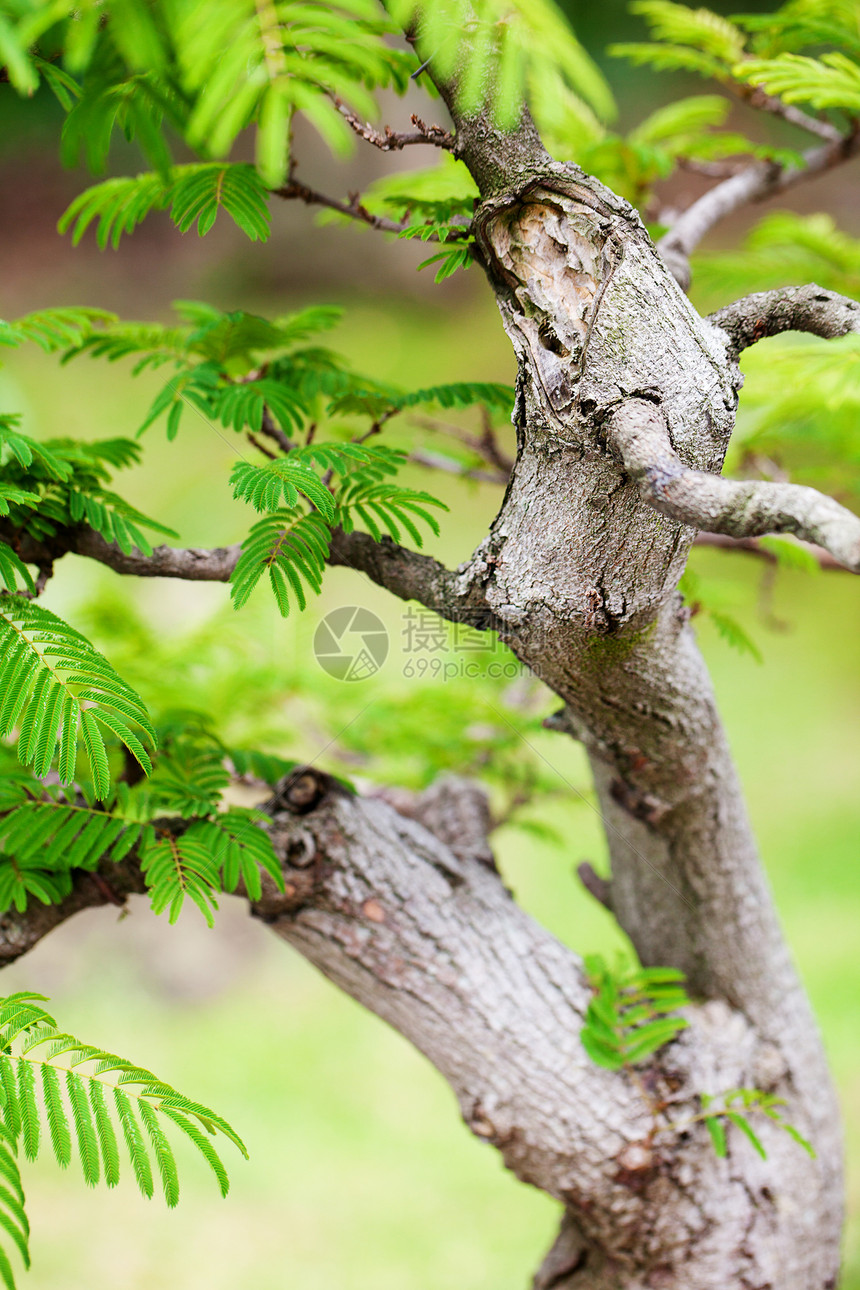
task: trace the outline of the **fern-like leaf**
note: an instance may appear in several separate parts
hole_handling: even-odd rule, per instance
[[[300,515],[296,511],[280,510],[268,516],[253,527],[242,545],[242,552],[231,577],[231,593],[235,609],[244,605],[262,576],[267,572],[281,615],[288,616],[293,597],[301,610],[306,607],[305,584],[315,595],[320,593],[330,539],[330,530],[318,515]]]
[[[265,241],[269,234],[268,193],[253,167],[243,164],[205,164],[174,167],[168,178],[156,173],[111,179],[87,189],[74,200],[61,217],[58,227],[60,234],[72,230],[72,244],[77,245],[91,225],[95,222],[97,243],[104,250],[109,244],[116,248],[122,236],[129,234],[154,210],[169,209],[170,217],[182,233],[186,232],[196,223],[199,236],[203,236],[212,228],[222,208],[252,241]]]
[[[714,58],[724,65],[734,64],[742,57],[745,44],[745,35],[735,24],[705,8],[694,9],[685,4],[675,3],[670,0],[633,0],[630,10],[643,17],[657,40],[676,46],[688,46]]]
[[[0,647],[3,659],[0,669],[0,735],[7,736],[19,726],[18,755],[23,765],[33,765],[36,775],[45,775],[57,755],[62,783],[73,780],[79,728],[97,795],[104,799],[110,790],[110,774],[101,726],[120,739],[147,774],[152,770],[149,752],[155,748],[155,734],[142,701],[84,636],[43,607],[14,595],[0,598]]]
[[[47,610],[15,595],[0,600],[0,648],[4,650],[0,671],[0,735],[9,735],[19,725],[18,756],[24,766],[33,765],[37,775],[45,775],[57,755],[62,783],[70,783],[73,777],[79,725],[98,797],[106,797],[111,784],[100,724],[123,742],[148,775],[151,769],[150,752],[155,746],[155,733],[142,701],[87,639]]]
[[[230,473],[234,497],[248,502],[259,512],[271,512],[280,508],[291,509],[297,505],[300,494],[307,498],[325,518],[331,519],[335,511],[335,503],[330,491],[315,472],[291,456],[274,461],[262,467],[245,462],[237,462]]]
[[[155,913],[167,912],[170,923],[176,923],[187,896],[199,908],[209,926],[214,926],[214,912],[217,908],[217,892],[220,886],[217,861],[197,838],[185,834],[178,837],[167,835],[148,842],[141,852],[140,865],[149,889],[152,907]]]
[[[31,865],[51,890],[58,881],[65,888],[65,876],[73,869],[95,870],[103,858],[118,863],[145,837],[146,825],[116,814],[84,805],[30,800],[22,803],[0,819],[0,845],[7,856],[23,874]],[[14,892],[1,892],[0,908],[8,908]]]
[[[12,1266],[3,1247],[6,1243],[3,1239],[4,1235],[16,1249],[26,1269],[30,1267],[29,1239],[30,1231],[25,1209],[25,1200],[17,1158],[17,1140],[0,1119],[0,1276],[8,1290],[16,1290]]]
[[[96,329],[108,323],[116,321],[116,315],[103,310],[80,307],[67,307],[42,310],[26,315],[12,322],[0,322],[0,345],[18,346],[26,342],[37,343],[44,351],[52,353],[81,343]]]
[[[45,1123],[59,1166],[66,1168],[76,1145],[86,1183],[93,1187],[102,1177],[109,1187],[115,1186],[120,1178],[119,1128],[139,1187],[146,1197],[153,1196],[153,1163],[159,1172],[167,1205],[174,1206],[179,1198],[178,1174],[171,1147],[161,1125],[173,1124],[189,1139],[215,1174],[223,1196],[230,1186],[224,1166],[208,1138],[216,1132],[226,1137],[247,1157],[245,1146],[230,1125],[210,1109],[187,1098],[152,1073],[120,1057],[58,1031],[55,1019],[40,1006],[44,996],[24,992],[0,998],[0,1280],[14,1290],[14,1275],[6,1249],[14,1245],[26,1268],[29,1264],[29,1231],[17,1158],[20,1144],[29,1160],[38,1157],[44,1138],[42,1127]]]
[[[259,899],[262,893],[260,870],[264,870],[272,878],[279,890],[283,890],[284,882],[281,868],[270,839],[262,826],[267,822],[267,817],[258,811],[246,810],[235,807],[211,820],[194,823],[186,835],[198,840],[213,857],[221,872],[221,885],[226,892],[235,891],[241,880],[251,901]]]
[[[376,541],[380,541],[384,531],[395,541],[401,541],[401,527],[406,531],[420,549],[423,545],[423,537],[415,521],[422,520],[437,536],[440,530],[438,521],[428,508],[433,506],[447,511],[446,504],[425,492],[404,488],[388,482],[380,482],[367,478],[363,471],[347,481],[337,496],[339,522],[346,532],[353,531],[356,517],[362,521]]]
[[[789,104],[800,102],[807,103],[817,109],[840,108],[852,114],[860,113],[860,66],[841,52],[823,53],[819,59],[796,54],[785,53],[774,59],[750,59],[738,64],[733,70],[736,77],[751,84],[764,87],[768,93],[777,96]]]
[[[26,589],[32,592],[35,591],[35,584],[27,568],[12,549],[5,542],[0,542],[0,581],[10,592],[14,593],[18,591],[18,580],[22,583]],[[0,485],[0,513],[2,513],[2,485]]]

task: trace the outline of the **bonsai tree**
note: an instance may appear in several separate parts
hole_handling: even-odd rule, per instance
[[[421,1050],[448,1080],[471,1132],[496,1147],[514,1174],[564,1203],[562,1230],[535,1276],[535,1287],[821,1290],[837,1285],[842,1199],[839,1117],[815,1025],[780,930],[690,616],[702,608],[741,646],[746,637],[684,569],[695,542],[749,553],[751,559],[860,571],[860,519],[826,493],[789,478],[816,475],[849,501],[843,466],[856,399],[860,303],[842,293],[857,283],[860,248],[823,216],[768,215],[739,251],[702,257],[693,268],[726,302],[706,318],[687,299],[696,248],[732,212],[815,179],[860,152],[860,13],[851,0],[792,0],[769,13],[732,19],[664,0],[635,0],[650,38],[612,52],[656,71],[680,69],[703,76],[710,92],[675,100],[619,135],[606,83],[550,0],[206,0],[7,1],[0,5],[2,76],[25,98],[44,84],[63,106],[62,157],[103,173],[118,130],[140,147],[146,171],[97,181],[61,215],[60,232],[114,246],[158,209],[184,233],[231,218],[253,242],[267,239],[271,205],[295,200],[429,247],[438,279],[478,264],[517,357],[516,390],[480,382],[397,389],[319,342],[337,314],[323,305],[275,319],[186,302],[171,326],[126,321],[92,308],[48,309],[0,324],[4,347],[34,343],[63,359],[124,360],[166,378],[140,429],[163,421],[171,439],[199,414],[243,444],[230,483],[253,513],[243,542],[211,549],[151,544],[148,534],[177,537],[115,493],[113,478],[140,460],[136,439],[32,439],[14,407],[0,414],[0,735],[0,956],[9,964],[76,911],[143,892],[173,920],[187,898],[211,920],[220,892],[238,892],[273,931]],[[140,695],[80,629],[46,609],[38,597],[71,552],[130,576],[227,582],[236,609],[268,588],[283,615],[302,613],[331,565],[344,566],[403,600],[508,649],[556,700],[544,726],[585,746],[606,835],[612,877],[581,867],[582,880],[632,942],[638,963],[583,962],[522,911],[497,873],[488,837],[499,816],[476,777],[445,773],[423,790],[364,794],[327,772],[225,738],[216,716],[183,713],[158,693]],[[0,1008],[0,1277],[12,1287],[14,1250],[29,1258],[19,1163],[49,1141],[62,1165],[78,1147],[87,1181],[117,1182],[124,1154],[145,1194],[160,1174],[168,1204],[177,1197],[168,1121],[188,1135],[227,1187],[213,1133],[243,1145],[226,1121],[147,1071],[60,1031],[38,995],[15,993]],[[504,485],[497,515],[481,543],[454,570],[415,548],[438,531],[443,504],[415,482],[404,445],[429,469],[440,463],[408,418],[430,408],[454,410],[448,469]],[[316,191],[300,179],[290,141],[299,114],[331,145],[432,153],[429,169],[394,173],[348,199]],[[486,782],[515,809],[542,784],[523,772],[534,713],[524,706],[483,742]],[[744,350],[786,330],[824,338],[783,349],[759,392],[757,446],[732,445]],[[339,644],[348,629],[374,663],[373,623],[328,619],[316,650],[336,672],[362,663]],[[428,91],[427,117],[378,125],[374,94],[418,84]],[[702,194],[681,212],[662,207],[657,186],[678,166],[703,175]],[[734,99],[779,127],[752,140],[725,126]],[[234,805],[232,781],[257,787],[257,807]],[[387,739],[394,752],[412,736],[394,715]],[[814,462],[785,424],[816,434]],[[255,160],[229,160],[250,127]],[[513,458],[499,429],[509,417],[517,432]],[[481,428],[473,433],[455,414],[473,407]]]

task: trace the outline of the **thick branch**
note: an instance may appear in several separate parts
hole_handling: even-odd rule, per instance
[[[731,337],[733,357],[762,339],[790,331],[807,332],[826,339],[833,339],[854,332],[860,332],[860,302],[810,283],[806,286],[785,288],[750,294],[709,315],[708,321],[718,326]]]
[[[51,539],[38,539],[25,532],[20,533],[0,520],[0,538],[9,543],[25,563],[42,565],[68,554],[84,556],[106,565],[120,574],[148,577],[166,577],[197,581],[228,581],[240,553],[240,545],[221,548],[174,548],[164,545],[154,548],[151,555],[146,555],[136,548],[126,555],[116,544],[107,542],[99,533],[84,524],[59,530]]]
[[[741,207],[776,195],[799,183],[816,176],[852,158],[860,152],[860,130],[805,152],[803,167],[786,167],[770,162],[754,163],[711,189],[684,211],[657,245],[660,254],[682,286],[687,287],[690,281],[689,258],[698,244],[715,225]]]
[[[348,567],[362,573],[403,600],[415,600],[452,621],[463,621],[481,629],[488,624],[489,615],[483,595],[468,566],[453,572],[434,559],[400,546],[387,537],[378,542],[363,532],[334,530],[327,562],[332,566]],[[229,581],[242,547],[238,545],[222,548],[173,548],[160,545],[148,556],[135,549],[128,555],[86,525],[62,530],[48,543],[0,524],[0,538],[8,542],[25,562],[44,566],[68,553],[90,557],[121,574],[148,577],[166,577],[200,581]]]
[[[621,405],[608,424],[608,440],[637,486],[641,497],[658,511],[692,527],[739,538],[788,532],[822,547],[853,572],[860,573],[860,519],[832,499],[808,487],[764,481],[733,481],[685,466],[672,447],[665,415],[656,404],[633,398]]]
[[[328,560],[329,564],[351,567],[364,573],[373,581],[403,600],[415,600],[428,608],[453,621],[466,621],[479,629],[491,617],[481,590],[468,566],[452,572],[433,558],[408,550],[385,537],[379,542],[360,532],[347,533],[338,529],[333,535]]]
[[[407,32],[407,37],[415,46],[422,65],[436,86],[450,113],[455,126],[455,155],[464,161],[484,198],[489,197],[523,182],[533,173],[551,160],[543,144],[528,108],[524,107],[518,122],[511,129],[501,129],[495,122],[495,87],[490,73],[486,84],[483,109],[465,114],[460,105],[460,73],[456,71],[448,77],[438,74],[435,57],[436,51],[422,40],[419,21],[418,30]],[[469,55],[468,36],[462,46],[464,61]]]
[[[689,1010],[690,1029],[637,1077],[596,1067],[584,1052],[579,1036],[590,995],[578,958],[518,908],[482,854],[487,805],[467,782],[450,778],[421,796],[408,819],[385,802],[354,798],[328,776],[307,766],[282,780],[264,809],[272,820],[268,830],[283,869],[284,891],[264,875],[264,893],[251,910],[349,994],[396,1028],[433,1062],[452,1087],[468,1127],[480,1140],[494,1144],[515,1174],[566,1203],[565,1233],[535,1284],[582,1290],[615,1290],[636,1267],[639,1285],[662,1283],[669,1290],[719,1290],[736,1283],[733,1238],[742,1232],[745,1248],[766,1259],[780,1290],[807,1290],[810,1260],[796,1257],[794,1245],[773,1239],[778,1212],[765,1188],[778,1176],[792,1225],[815,1187],[818,1166],[767,1121],[758,1127],[769,1154],[766,1174],[750,1153],[732,1156],[730,1169],[715,1157],[697,1116],[700,1092],[756,1084],[792,1094],[781,1055],[722,1001]],[[136,861],[131,856],[120,866],[106,865],[104,875],[81,875],[68,903],[0,919],[0,958],[9,963],[70,914],[141,889]],[[473,838],[457,851],[443,839],[463,840],[457,821],[467,818]],[[802,1131],[811,1131],[802,1110],[792,1104],[792,1116]]]
[[[11,909],[0,916],[0,968],[7,966],[29,951],[48,933],[74,915],[88,908],[100,907],[106,904],[122,905],[129,894],[142,893],[145,889],[145,883],[135,856],[129,856],[120,863],[104,862],[97,872],[77,872],[71,894],[59,904],[45,904],[33,899],[24,913]]]

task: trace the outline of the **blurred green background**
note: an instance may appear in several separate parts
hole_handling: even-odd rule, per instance
[[[225,1203],[197,1160],[186,1161],[183,1203],[175,1214],[141,1199],[130,1185],[88,1195],[79,1177],[61,1177],[49,1160],[25,1173],[35,1249],[31,1290],[149,1290],[153,1287],[330,1290],[522,1290],[553,1237],[558,1206],[505,1173],[496,1154],[465,1131],[447,1085],[398,1037],[331,986],[229,898],[212,933],[190,912],[174,930],[135,900],[129,918],[97,910],[60,929],[4,976],[4,992],[31,987],[51,995],[65,1027],[145,1064],[230,1118],[251,1148],[251,1162],[232,1161],[233,1192]],[[356,366],[380,378],[417,386],[455,379],[512,380],[513,357],[477,270],[437,287],[414,270],[422,251],[360,231],[318,226],[306,210],[279,209],[269,245],[252,248],[221,222],[204,243],[155,216],[116,253],[98,254],[90,240],[76,251],[54,233],[55,219],[86,180],[61,172],[55,158],[55,116],[50,106],[20,105],[0,86],[0,317],[62,302],[105,306],[133,317],[166,319],[172,298],[204,298],[220,306],[279,313],[318,300],[346,306],[336,341]],[[761,568],[743,557],[702,552],[694,564],[758,642],[765,665],[729,650],[706,622],[699,627],[783,921],[818,1015],[845,1107],[850,1160],[845,1288],[860,1290],[860,1037],[857,1020],[860,895],[858,777],[860,582],[846,575],[780,574],[774,589],[763,585]],[[125,579],[67,556],[44,600],[92,634],[146,699],[207,703],[233,732],[369,783],[397,769],[367,750],[386,746],[395,712],[408,710],[416,691],[405,670],[404,607],[347,569],[331,570],[322,599],[301,618],[280,621],[262,594],[237,618],[222,587]],[[604,864],[605,850],[580,751],[559,735],[535,736],[550,796],[540,813],[560,834],[554,842],[506,826],[495,837],[502,871],[526,909],[579,952],[610,949],[620,941],[608,917],[579,887],[572,870],[583,857]],[[222,544],[247,532],[250,515],[230,498],[226,475],[242,444],[190,415],[173,445],[158,426],[147,434],[145,464],[124,481],[126,496],[196,545]],[[0,370],[0,407],[24,412],[29,433],[99,436],[133,435],[158,382],[83,359],[63,369],[36,352],[20,352]],[[340,686],[324,677],[311,656],[313,628],[327,610],[354,602],[376,610],[387,624],[393,647],[382,672],[366,681]],[[436,476],[422,480],[452,507],[433,551],[450,564],[467,557],[497,509],[498,491]],[[437,690],[440,728],[461,712],[462,743],[494,721],[493,705],[510,702],[532,723],[554,707],[551,697],[455,683]],[[347,192],[394,165],[422,163],[362,154],[336,169],[310,136],[298,137],[301,175],[333,192]],[[832,209],[856,233],[856,165],[798,193],[797,209]],[[609,67],[627,120],[691,85]],[[637,33],[622,4],[582,4],[569,6],[590,48]],[[388,104],[393,125],[427,104]],[[677,201],[688,200],[698,180],[678,180]],[[137,158],[117,156],[117,170],[138,168]],[[742,222],[720,233],[729,242]]]

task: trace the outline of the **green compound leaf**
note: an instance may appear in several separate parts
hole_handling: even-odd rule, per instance
[[[210,1139],[216,1134],[228,1138],[246,1158],[247,1150],[233,1128],[212,1110],[188,1098],[144,1068],[57,1030],[55,1019],[40,1006],[44,996],[23,992],[0,998],[0,1282],[14,1290],[15,1280],[9,1253],[12,1249],[29,1268],[29,1231],[17,1157],[22,1145],[27,1159],[35,1159],[49,1138],[59,1166],[67,1168],[76,1147],[86,1185],[95,1186],[101,1178],[110,1187],[117,1186],[121,1171],[121,1142],[141,1193],[151,1199],[157,1169],[167,1204],[174,1207],[180,1195],[177,1166],[164,1127],[175,1124],[214,1172],[222,1195],[230,1189],[226,1171]]]
[[[150,755],[156,747],[155,733],[142,699],[118,675],[108,662],[79,632],[41,606],[17,596],[0,598],[0,735],[8,737],[18,728],[17,756],[24,766],[32,765],[37,776],[46,775],[56,756],[62,783],[73,780],[78,740],[83,744],[98,797],[106,797],[110,790],[110,772],[102,727],[122,741],[147,774],[152,770]]]

